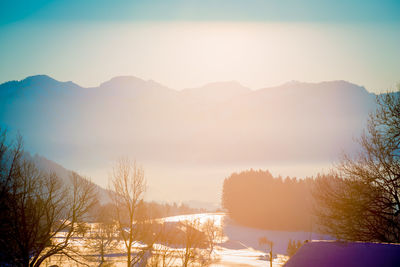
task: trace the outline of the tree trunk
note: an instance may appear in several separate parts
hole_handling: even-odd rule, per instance
[[[131,244],[128,245],[127,258],[128,258],[127,263],[127,267],[134,267],[132,266],[131,265],[132,260],[131,257]]]

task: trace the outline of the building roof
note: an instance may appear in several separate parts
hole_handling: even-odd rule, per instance
[[[287,267],[308,267],[312,266],[325,267],[335,267],[339,266],[343,267],[347,266],[356,267],[381,266],[379,267],[400,266],[400,244],[377,243],[357,242],[329,241],[313,241],[304,244],[298,251],[284,266]]]

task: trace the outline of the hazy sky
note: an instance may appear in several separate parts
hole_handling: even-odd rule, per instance
[[[392,87],[400,81],[400,1],[331,1],[309,0],[304,1],[232,0],[174,0],[110,1],[102,0],[80,1],[71,0],[45,1],[6,1],[0,2],[0,82],[17,79],[36,74],[47,74],[59,80],[71,80],[83,86],[94,86],[117,75],[132,75],[147,79],[152,79],[175,89],[199,86],[207,82],[227,80],[236,80],[254,89],[280,84],[292,80],[315,81],[344,79],[364,86],[370,91],[378,92]]]

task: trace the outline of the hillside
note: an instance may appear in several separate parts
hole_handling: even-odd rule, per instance
[[[32,161],[39,170],[48,173],[53,173],[57,175],[66,185],[71,185],[68,187],[73,187],[70,179],[72,171],[67,169],[60,165],[37,154],[33,156],[28,153],[25,153],[24,156],[27,160]],[[108,191],[95,183],[93,183],[95,187],[95,192],[96,190],[99,202],[103,205],[110,202],[111,200],[109,196]]]

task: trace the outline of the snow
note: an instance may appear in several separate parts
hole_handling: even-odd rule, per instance
[[[203,223],[209,220],[214,220],[216,224],[223,228],[225,236],[224,241],[216,247],[216,253],[221,261],[210,266],[269,266],[269,262],[266,255],[269,251],[269,247],[261,246],[258,241],[260,237],[265,237],[274,242],[273,251],[274,258],[273,262],[273,266],[282,266],[287,259],[286,252],[289,240],[298,240],[302,241],[316,239],[333,239],[330,237],[314,233],[304,232],[275,231],[258,229],[242,226],[237,224],[233,221],[224,213],[202,213],[204,214],[183,215],[164,218],[163,220],[171,222],[191,220],[197,220]]]
[[[203,213],[197,214],[175,216],[158,219],[159,222],[169,222],[196,221],[201,224],[205,223],[206,221],[211,220],[218,226],[223,228],[224,236],[220,243],[216,244],[214,251],[214,256],[219,260],[211,265],[212,267],[237,266],[269,266],[269,246],[263,246],[258,243],[259,238],[265,237],[274,242],[273,251],[273,267],[282,266],[287,260],[286,251],[289,239],[302,241],[310,239],[325,239],[329,237],[306,232],[298,232],[276,231],[265,230],[246,227],[237,224],[233,221],[224,213]],[[124,266],[124,247],[121,241],[117,252],[105,256],[112,260],[115,266]],[[76,239],[72,241],[74,245],[83,247],[82,240]],[[139,248],[144,245],[136,242],[133,247]],[[154,247],[156,250],[164,246],[155,243]]]

